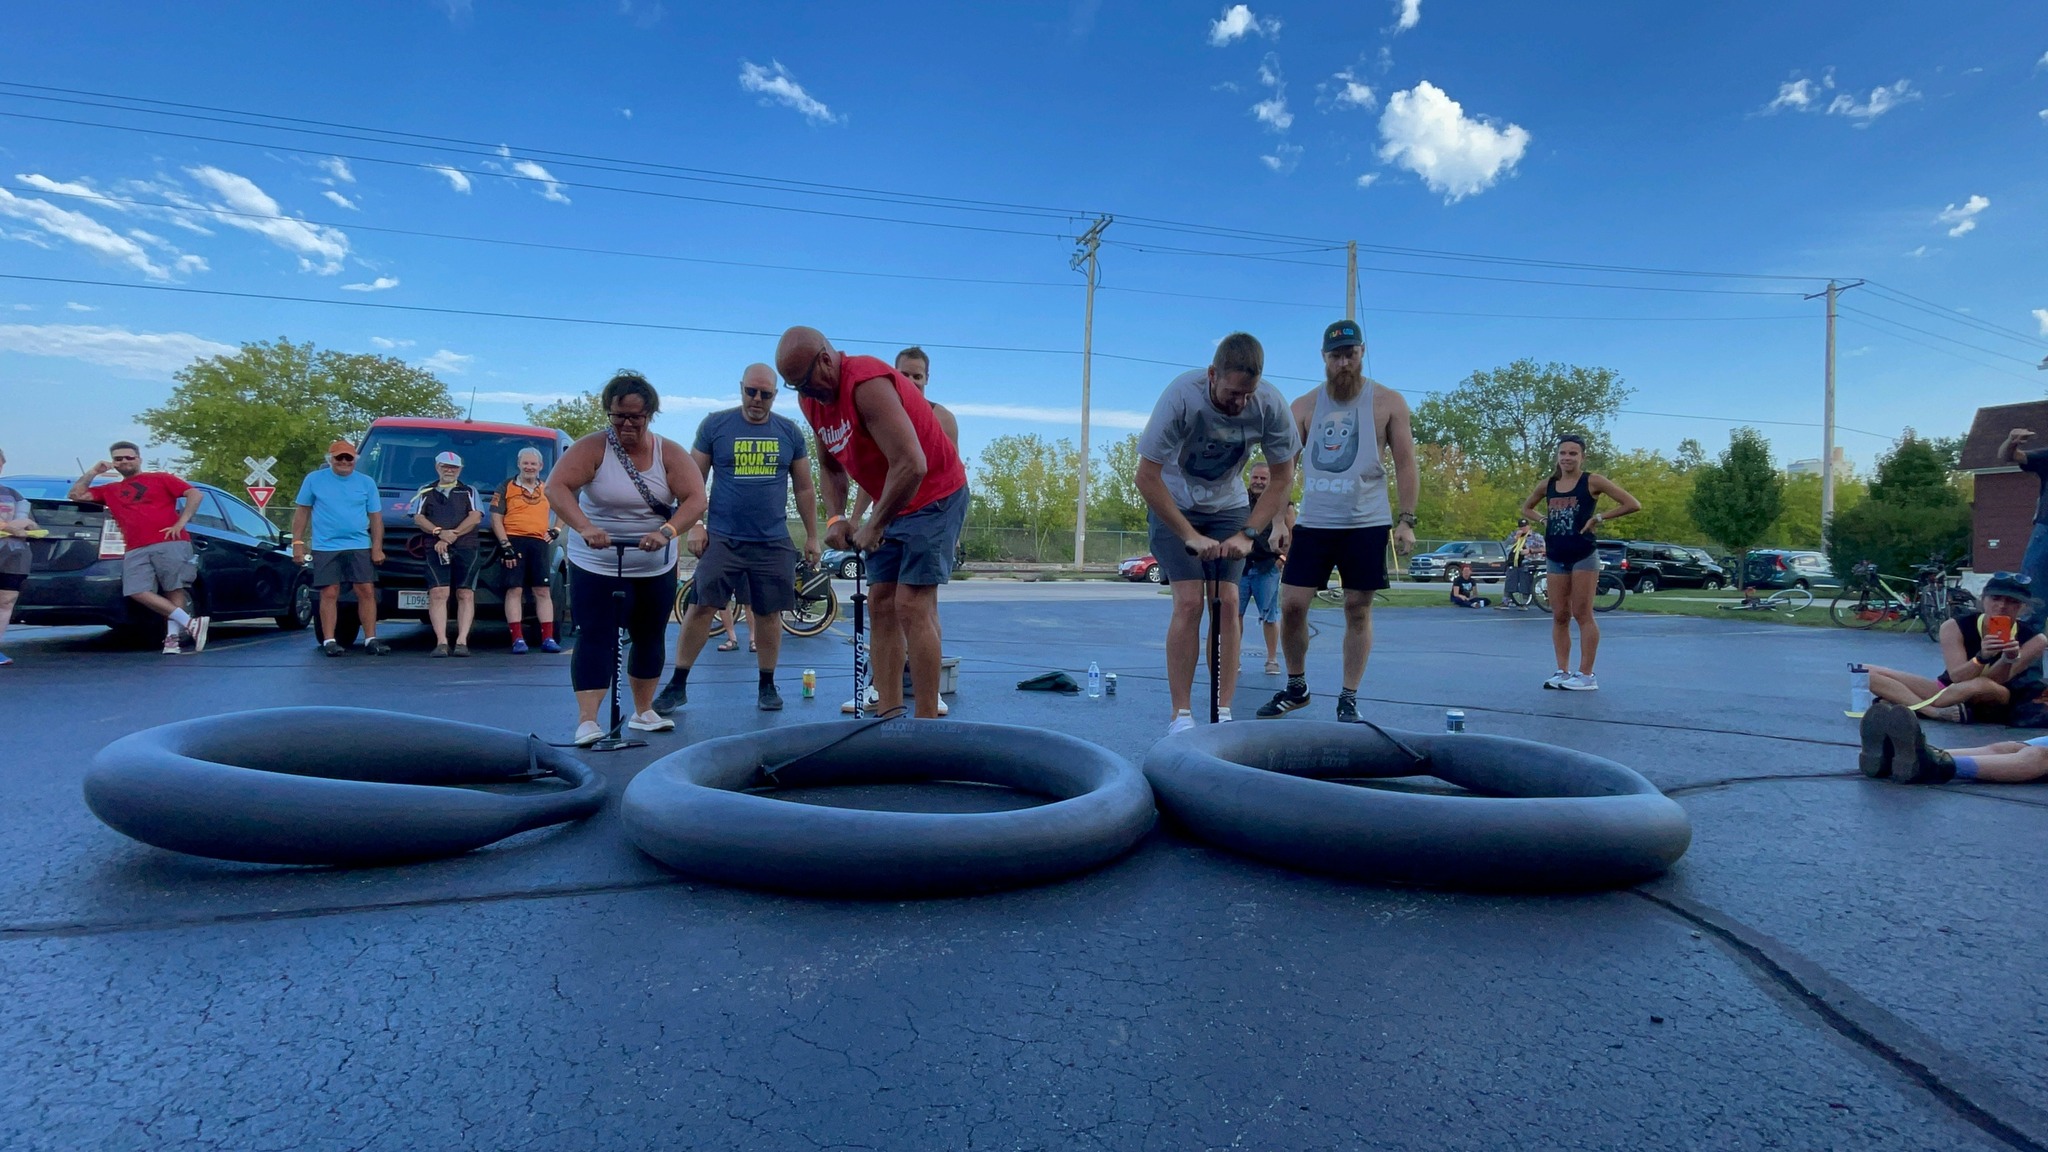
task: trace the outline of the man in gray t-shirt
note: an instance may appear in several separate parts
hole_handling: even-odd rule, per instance
[[[1220,719],[1227,719],[1234,690],[1241,623],[1237,602],[1239,576],[1254,539],[1271,525],[1273,550],[1286,551],[1288,528],[1279,518],[1290,496],[1300,441],[1286,399],[1262,378],[1264,349],[1249,333],[1234,333],[1220,342],[1211,366],[1177,376],[1162,395],[1138,441],[1137,487],[1147,503],[1151,549],[1173,592],[1173,612],[1167,635],[1167,671],[1174,712],[1169,735],[1193,726],[1190,700],[1204,606],[1204,577],[1219,580],[1223,609],[1219,677]],[[1256,507],[1251,505],[1242,478],[1243,466],[1254,443],[1260,448],[1272,476]]]
[[[781,710],[782,702],[774,681],[782,631],[779,613],[796,606],[796,552],[789,535],[787,512],[791,488],[805,533],[804,552],[813,565],[821,559],[816,520],[816,496],[805,437],[794,421],[771,411],[779,388],[775,372],[765,364],[751,364],[741,375],[741,406],[712,413],[700,424],[691,457],[708,480],[710,491],[705,521],[688,529],[685,545],[699,558],[693,578],[694,602],[686,614],[677,644],[675,673],[652,705],[664,717],[687,702],[687,677],[708,638],[713,615],[736,599],[753,613],[752,635],[759,669],[758,708],[767,711]]]

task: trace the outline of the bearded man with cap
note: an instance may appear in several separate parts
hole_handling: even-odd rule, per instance
[[[431,540],[426,566],[429,621],[436,640],[432,657],[469,657],[468,638],[474,618],[474,593],[478,572],[479,525],[484,501],[474,487],[461,481],[462,458],[450,450],[435,457],[436,481],[420,488],[407,509],[419,530]],[[457,628],[452,651],[447,636],[448,604],[452,588],[457,607]]]
[[[313,584],[320,594],[319,613],[325,655],[337,658],[348,651],[335,637],[341,584],[353,586],[366,651],[374,656],[388,654],[390,646],[377,638],[375,565],[384,562],[381,496],[376,482],[356,471],[356,447],[346,440],[336,440],[327,451],[328,466],[305,476],[294,500],[292,556],[298,563],[312,565]]]
[[[1388,587],[1387,554],[1389,538],[1400,553],[1413,551],[1418,479],[1409,407],[1398,393],[1363,376],[1363,335],[1356,321],[1342,320],[1327,326],[1322,345],[1326,383],[1293,401],[1292,416],[1301,441],[1302,499],[1282,577],[1282,643],[1287,662],[1288,685],[1257,711],[1259,718],[1277,718],[1309,704],[1305,664],[1309,639],[1308,612],[1314,593],[1326,586],[1333,567],[1343,579],[1345,618],[1341,687],[1336,704],[1336,720],[1358,722],[1356,695],[1370,652],[1373,593]],[[1384,456],[1391,455],[1401,507],[1398,523],[1391,513]]]

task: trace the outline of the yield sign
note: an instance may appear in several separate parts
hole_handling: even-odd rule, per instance
[[[252,485],[246,488],[252,500],[260,510],[267,508],[267,504],[276,491],[275,486],[260,486]]]

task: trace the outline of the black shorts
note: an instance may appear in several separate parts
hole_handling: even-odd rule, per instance
[[[314,587],[321,588],[339,585],[374,584],[376,576],[369,548],[322,551],[316,550],[310,553]]]
[[[0,572],[0,592],[19,592],[24,586],[29,573],[25,572]]]
[[[1333,568],[1341,575],[1343,588],[1347,591],[1371,592],[1389,587],[1386,565],[1386,554],[1392,526],[1333,529],[1296,526],[1282,575],[1282,585],[1320,590],[1326,587]]]
[[[516,566],[508,573],[504,586],[506,590],[550,588],[550,544],[546,539],[523,536],[509,536],[505,553],[516,559]]]
[[[693,575],[693,589],[697,603],[720,609],[735,599],[757,614],[775,614],[797,607],[795,580],[797,549],[788,541],[774,542],[740,541],[717,536],[711,537]]]
[[[425,559],[427,581],[430,588],[445,587],[474,590],[478,574],[478,548],[448,548],[448,560],[444,563],[438,550],[428,547]]]

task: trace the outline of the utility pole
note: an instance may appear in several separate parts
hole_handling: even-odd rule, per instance
[[[1821,523],[1824,531],[1831,522],[1834,506],[1835,402],[1836,334],[1837,302],[1840,292],[1861,286],[1865,281],[1859,280],[1849,285],[1839,285],[1831,279],[1824,293],[1805,295],[1808,301],[1824,295],[1826,302],[1826,312],[1823,452],[1821,463],[1822,486],[1821,505]]]
[[[1356,321],[1357,274],[1357,241],[1350,241],[1348,245],[1346,296],[1346,319]]]
[[[1080,272],[1085,266],[1086,292],[1080,414],[1079,469],[1077,480],[1077,517],[1074,541],[1074,567],[1078,573],[1084,566],[1087,528],[1088,486],[1090,467],[1090,405],[1093,303],[1098,279],[1098,251],[1101,235],[1114,218],[1107,215],[1098,216],[1088,231],[1079,238],[1076,252],[1070,262],[1070,268]]]

